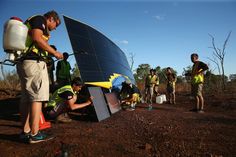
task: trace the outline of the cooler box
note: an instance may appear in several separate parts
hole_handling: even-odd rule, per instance
[[[163,94],[156,97],[156,103],[161,104],[166,101],[166,96],[167,95]]]

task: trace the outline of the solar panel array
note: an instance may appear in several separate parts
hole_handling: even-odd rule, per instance
[[[83,81],[88,82],[99,82],[108,81],[111,75],[115,73],[121,74],[127,76],[134,82],[134,78],[126,57],[124,53],[121,49],[105,36],[101,33],[93,28],[76,20],[70,18],[66,16],[63,16],[68,33],[72,48],[75,54],[75,58]]]

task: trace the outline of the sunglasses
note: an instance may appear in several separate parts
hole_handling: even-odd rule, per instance
[[[56,23],[56,27],[58,27],[60,24],[59,20],[57,20],[54,18],[51,19]]]

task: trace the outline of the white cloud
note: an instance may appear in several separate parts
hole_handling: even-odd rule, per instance
[[[123,40],[119,42],[122,44],[126,44],[130,43],[126,40]]]
[[[158,15],[154,16],[154,17],[157,21],[164,20],[164,16]]]

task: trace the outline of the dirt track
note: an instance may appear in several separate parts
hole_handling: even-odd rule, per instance
[[[160,104],[153,104],[153,111],[147,111],[147,104],[138,104],[136,111],[121,111],[113,115],[109,118],[100,122],[89,121],[86,116],[76,113],[72,113],[73,122],[68,124],[52,124],[52,128],[46,131],[52,133],[56,136],[55,140],[31,145],[18,142],[18,136],[20,129],[19,117],[17,110],[18,99],[0,100],[0,156],[6,157],[17,156],[24,157],[33,156],[37,157],[54,156],[60,152],[62,143],[64,143],[64,146],[70,157],[121,157],[149,157],[158,156],[162,157],[175,156],[190,156],[229,157],[236,156],[236,118],[235,113],[236,99],[231,97],[225,100],[221,100],[210,96],[206,100],[206,112],[203,114],[188,112],[192,107],[189,98],[183,95],[177,95],[177,105]]]

